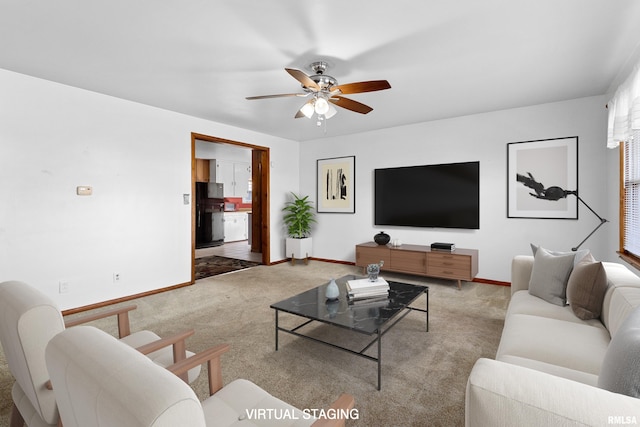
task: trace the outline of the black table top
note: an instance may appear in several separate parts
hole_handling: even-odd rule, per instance
[[[377,333],[381,327],[403,310],[423,293],[427,291],[428,287],[397,282],[388,281],[390,289],[389,298],[382,301],[359,301],[353,304],[349,304],[347,298],[346,284],[347,280],[362,279],[362,276],[348,275],[335,280],[341,292],[337,301],[326,301],[325,292],[329,282],[284,300],[271,305],[271,308],[298,315],[307,318],[342,327],[366,334]]]

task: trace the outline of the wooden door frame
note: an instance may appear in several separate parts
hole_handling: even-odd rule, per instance
[[[260,186],[258,193],[261,200],[259,216],[261,217],[260,235],[261,239],[262,264],[266,265],[270,265],[270,230],[269,185],[270,165],[269,148],[246,143],[192,132],[191,135],[191,154],[192,208],[191,219],[192,223],[191,232],[192,237],[191,248],[192,269],[191,282],[195,282],[195,249],[196,243],[195,210],[196,162],[196,140],[214,143],[228,144],[260,151],[262,155],[262,162],[259,169],[261,175]],[[252,169],[258,166],[253,164],[255,156],[252,156]],[[256,188],[252,191],[256,194]]]

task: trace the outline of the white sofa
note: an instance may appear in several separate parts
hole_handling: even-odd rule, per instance
[[[503,332],[495,360],[478,359],[467,382],[465,426],[572,426],[576,425],[601,426],[617,424],[640,424],[640,399],[600,388],[598,384],[605,357],[610,361],[613,356],[607,354],[611,341],[621,327],[626,331],[629,323],[639,317],[635,314],[623,325],[628,316],[640,305],[640,279],[622,264],[602,262],[607,281],[600,318],[580,320],[569,305],[555,305],[529,293],[528,288],[534,264],[534,256],[516,256],[512,263],[511,300],[507,311]]]

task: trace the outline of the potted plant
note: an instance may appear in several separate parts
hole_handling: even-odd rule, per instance
[[[313,205],[308,196],[301,197],[292,192],[293,200],[287,202],[282,210],[286,213],[283,219],[287,229],[288,236],[285,247],[286,251],[286,256],[291,256],[292,265],[295,265],[295,259],[305,259],[305,263],[308,263],[308,259],[312,252],[311,224],[315,222],[315,213]]]

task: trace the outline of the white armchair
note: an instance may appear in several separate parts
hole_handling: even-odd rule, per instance
[[[52,390],[45,362],[45,348],[52,337],[65,330],[65,324],[61,312],[53,301],[46,295],[25,283],[14,281],[0,283],[0,341],[7,360],[9,369],[16,381],[12,388],[12,399],[14,403],[10,420],[10,427],[35,426],[55,426],[59,419],[56,401]],[[103,317],[117,315],[121,339],[128,344],[137,347],[160,365],[166,366],[194,354],[185,350],[184,339],[194,333],[189,331],[173,337],[162,339],[153,332],[145,331],[130,333],[128,314],[136,306],[130,306],[106,311],[86,317],[83,321],[91,321]],[[189,379],[194,380],[199,375],[200,366],[188,373]],[[72,325],[79,324],[83,320],[73,320]]]
[[[51,340],[46,350],[46,361],[58,402],[62,422],[65,427],[82,427],[94,425],[139,427],[184,426],[250,426],[265,425],[292,426],[344,426],[344,422],[354,405],[354,398],[344,393],[326,413],[344,415],[315,420],[304,412],[278,399],[251,382],[240,379],[222,387],[220,367],[220,355],[228,350],[229,345],[219,345],[182,361],[166,370],[153,363],[139,353],[100,330],[89,326],[79,326],[60,333]],[[211,396],[201,403],[191,388],[173,374],[187,370],[192,362],[198,364],[208,362]]]

